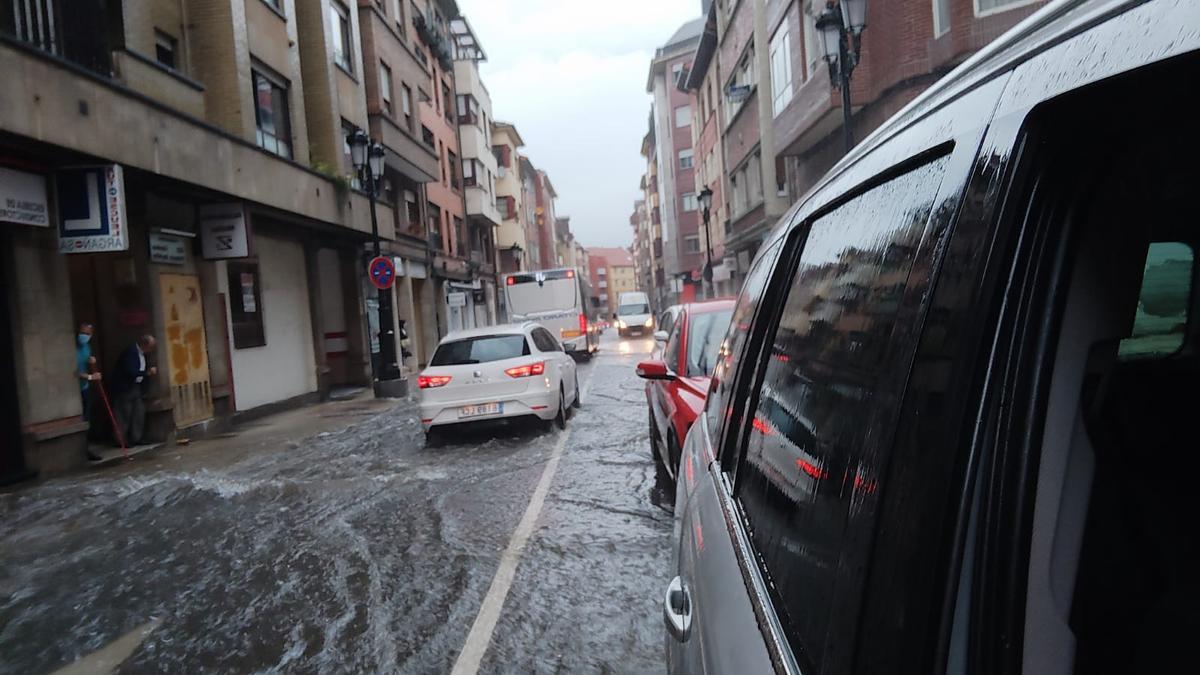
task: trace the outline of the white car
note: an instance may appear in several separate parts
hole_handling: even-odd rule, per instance
[[[564,352],[562,343],[535,321],[452,332],[442,339],[428,366],[418,377],[420,419],[428,438],[440,428],[458,423],[530,416],[565,427],[569,406],[577,408],[581,405],[575,361]]]

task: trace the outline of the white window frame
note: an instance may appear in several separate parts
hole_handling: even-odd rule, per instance
[[[681,204],[683,212],[694,212],[698,210],[698,200],[695,192],[686,192],[681,195]]]
[[[690,236],[685,236],[683,240],[684,245],[683,254],[697,254],[702,252],[703,250],[701,239],[699,235],[688,235]],[[695,244],[695,250],[690,250],[690,245],[693,241]]]
[[[935,39],[947,33],[950,29],[950,0],[931,0],[932,9],[933,35]],[[940,14],[939,7],[944,7],[946,16],[946,25],[942,25],[940,18]]]
[[[988,9],[980,9],[980,0],[973,0],[973,8],[975,17],[980,18],[997,14],[1040,2],[1043,0],[1012,0],[1004,4]],[[996,0],[1003,3],[1006,0]]]
[[[772,105],[773,117],[777,117],[787,106],[793,98],[793,86],[791,68],[791,49],[790,28],[786,18],[777,29],[769,44],[769,58],[772,94]]]
[[[692,116],[690,103],[675,107],[673,112],[674,118],[674,124],[675,128],[686,128],[691,126]],[[685,112],[687,117],[685,122],[681,124],[680,117],[681,112]]]
[[[686,148],[678,151],[677,156],[679,164],[678,165],[680,169],[695,168],[694,157],[694,150],[691,148]],[[688,163],[685,167],[684,163],[685,159]]]
[[[334,36],[334,63],[340,66],[350,73],[354,73],[354,27],[349,8],[339,0],[332,0],[329,5],[331,18],[334,23],[332,27]],[[345,21],[346,31],[343,37],[341,26],[341,21]],[[337,43],[344,40],[348,43],[342,45],[339,51]]]
[[[390,116],[394,114],[393,99],[393,84],[391,67],[381,60],[379,62],[379,76],[380,96],[381,100],[384,104],[385,111]]]
[[[804,69],[803,80],[807,81],[813,77],[817,69],[824,63],[823,54],[823,49],[820,45],[820,38],[815,27],[815,19],[807,12],[801,12],[804,56],[803,61]]]

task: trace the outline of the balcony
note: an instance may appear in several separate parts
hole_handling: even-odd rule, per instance
[[[444,72],[453,69],[453,62],[449,42],[445,36],[436,28],[433,22],[421,14],[416,14],[413,18],[413,25],[421,41],[428,46]]]
[[[112,77],[112,48],[122,42],[118,33],[115,40],[110,40],[109,29],[120,22],[119,12],[108,12],[106,3],[73,1],[67,4],[59,0],[26,0],[0,4],[0,34],[11,37],[29,46],[57,56],[104,77]]]
[[[370,131],[372,136],[380,139],[387,150],[386,165],[418,183],[436,182],[440,173],[438,158],[432,148],[432,133],[422,142],[418,141],[389,116],[381,113],[374,113],[369,116]],[[423,132],[429,130],[423,127]]]

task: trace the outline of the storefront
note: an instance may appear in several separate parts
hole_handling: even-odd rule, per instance
[[[0,317],[9,329],[0,343],[11,377],[0,389],[0,406],[4,406],[0,474],[17,474],[26,468],[46,473],[81,465],[87,444],[112,442],[111,424],[100,399],[103,382],[91,387],[92,416],[85,421],[75,365],[75,328],[84,322],[96,326],[90,345],[97,373],[111,374],[121,354],[142,335],[154,335],[159,348],[148,360],[159,368],[146,393],[145,442],[162,442],[224,428],[234,416],[317,399],[336,386],[369,384],[365,323],[355,259],[364,237],[354,231],[313,223],[174,180],[114,164],[75,165],[70,168],[39,172],[0,168],[0,204],[23,205],[20,216],[13,205],[0,212],[5,288]],[[17,223],[35,210],[43,213],[39,221]],[[39,179],[46,195],[29,189]]]

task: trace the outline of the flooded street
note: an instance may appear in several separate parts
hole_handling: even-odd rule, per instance
[[[376,412],[346,414],[343,427],[278,446],[233,456],[196,445],[170,457],[154,458],[0,493],[0,672],[49,673],[132,633],[144,636],[117,672],[448,672],[455,666],[513,534],[558,443],[562,452],[490,635],[483,635],[481,672],[662,671],[661,597],[669,572],[671,516],[661,504],[647,441],[645,397],[632,367],[651,347],[651,340],[619,340],[610,331],[597,358],[579,369],[584,404],[562,432],[531,424],[450,433],[443,447],[426,448],[410,401]]]

